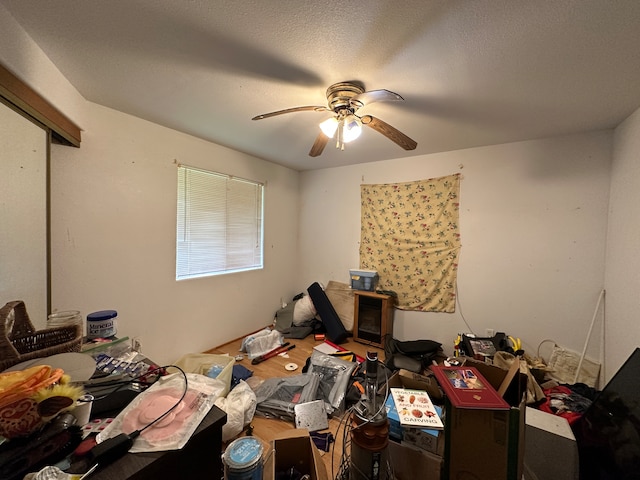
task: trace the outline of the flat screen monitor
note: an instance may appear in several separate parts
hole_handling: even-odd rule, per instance
[[[640,347],[636,349],[605,387],[596,397],[591,405],[573,427],[579,451],[581,480],[623,480],[640,479]]]

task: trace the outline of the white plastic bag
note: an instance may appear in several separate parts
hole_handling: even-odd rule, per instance
[[[266,329],[249,336],[244,339],[240,350],[247,353],[249,359],[254,359],[261,355],[269,352],[283,344],[283,335],[276,330]]]
[[[253,391],[245,381],[241,380],[229,393],[226,398],[220,397],[215,401],[215,405],[227,413],[227,422],[222,428],[222,441],[226,442],[240,434],[245,427],[250,423],[254,416],[257,402],[255,393]]]
[[[129,452],[133,453],[163,451],[180,449],[185,445],[225,387],[222,381],[193,373],[185,373],[189,384],[184,399],[180,399],[185,390],[185,379],[181,372],[162,377],[150,387],[135,398],[96,438],[98,443],[122,433],[130,433],[135,430],[141,431]],[[146,425],[166,411],[165,406],[159,405],[160,401],[169,405],[178,403],[178,408],[149,428],[143,429]]]

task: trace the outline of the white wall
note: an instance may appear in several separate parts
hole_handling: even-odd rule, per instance
[[[84,118],[84,99],[62,74],[58,69],[4,7],[0,3],[0,62],[79,126],[83,128]]]
[[[79,309],[84,314],[103,309],[116,309],[119,313],[119,334],[139,338],[145,353],[159,363],[169,362],[188,352],[208,349],[269,324],[282,299],[296,295],[297,221],[298,173],[291,170],[87,102],[0,4],[0,61],[70,118],[83,128],[81,149],[53,145],[51,154],[52,310]],[[265,270],[180,282],[175,281],[175,229],[177,173],[174,161],[265,182]],[[39,329],[44,327],[44,319],[33,319]]]
[[[640,217],[639,213],[640,197],[640,108],[615,130],[613,149],[613,163],[612,168],[605,284],[606,288],[606,312],[605,316],[606,334],[606,376],[608,380],[636,348],[640,346],[640,330],[639,326],[640,312],[640,256],[638,252],[640,241]]]
[[[147,355],[161,363],[174,361],[186,352],[199,352],[245,335],[270,323],[282,297],[289,298],[294,294],[296,269],[298,176],[297,172],[88,102],[86,128],[80,150],[54,145],[52,172],[52,309],[79,309],[84,313],[111,308],[118,311],[118,334],[139,338]],[[265,182],[265,270],[175,282],[177,162]]]
[[[429,338],[443,343],[446,352],[450,353],[457,333],[469,330],[461,316],[461,310],[472,331],[481,336],[488,327],[521,337],[528,351],[535,354],[541,341],[550,338],[567,347],[581,352],[604,280],[604,262],[612,131],[585,134],[495,146],[307,172],[301,174],[301,217],[300,226],[302,283],[337,281],[349,282],[348,270],[359,265],[358,249],[360,230],[360,184],[402,182],[462,173],[460,223],[462,244],[458,282],[461,307],[453,314],[406,312],[396,310],[394,336],[403,340]]]

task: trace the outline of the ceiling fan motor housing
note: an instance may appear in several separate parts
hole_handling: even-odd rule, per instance
[[[363,85],[351,82],[342,82],[331,85],[328,89],[326,93],[329,108],[337,114],[341,111],[346,109],[352,114],[354,110],[350,103],[350,99],[365,92],[365,89]]]

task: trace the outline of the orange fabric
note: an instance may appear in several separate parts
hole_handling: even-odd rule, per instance
[[[0,373],[0,408],[22,398],[30,397],[43,388],[50,386],[59,381],[64,373],[62,369],[53,369],[49,366],[43,365],[28,368],[21,371],[17,371]]]

